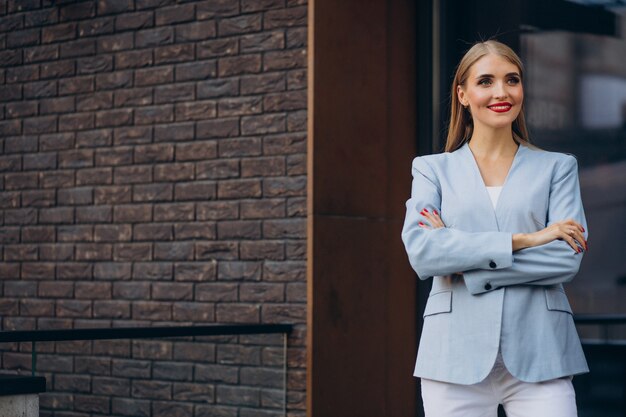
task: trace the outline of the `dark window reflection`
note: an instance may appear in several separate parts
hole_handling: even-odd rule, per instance
[[[589,6],[587,16],[592,20],[594,13],[612,13],[615,19],[615,33],[611,35],[558,30],[543,30],[531,27],[520,35],[520,52],[528,74],[525,84],[525,98],[527,105],[527,118],[532,140],[541,148],[575,154],[578,159],[582,193],[590,233],[588,250],[577,278],[567,285],[568,294],[576,313],[626,313],[626,35],[626,5],[618,2],[576,1],[579,6]],[[626,327],[612,329],[611,339],[626,339]]]

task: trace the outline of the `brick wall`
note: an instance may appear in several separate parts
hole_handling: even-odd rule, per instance
[[[1,323],[3,330],[114,326],[242,322],[267,323],[290,322],[298,325],[289,340],[289,415],[304,415],[305,398],[306,236],[306,73],[307,7],[304,0],[100,0],[96,1],[0,0],[0,246]],[[42,397],[42,415],[73,417],[93,415],[242,416],[275,415],[275,411],[262,410],[278,392],[255,387],[253,383],[274,372],[281,341],[272,336],[214,338],[198,341],[77,342],[40,345],[39,370],[47,376],[49,393]],[[30,369],[29,344],[4,346],[1,370],[11,372]]]

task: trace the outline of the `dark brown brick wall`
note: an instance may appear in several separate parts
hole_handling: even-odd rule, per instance
[[[0,0],[0,292],[1,325],[3,330],[241,322],[268,323],[289,322],[298,325],[289,340],[289,415],[303,417],[305,408],[306,232],[306,78],[307,6],[305,0],[65,0]],[[76,417],[110,415],[139,416],[279,416],[282,380],[282,340],[272,335],[185,340],[38,343],[38,371],[47,376],[49,393],[42,396],[42,416]],[[30,370],[30,344],[2,345],[2,372]]]

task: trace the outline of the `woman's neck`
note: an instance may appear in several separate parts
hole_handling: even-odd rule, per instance
[[[502,157],[509,157],[514,156],[517,151],[518,145],[513,138],[511,126],[506,129],[474,129],[468,145],[476,157],[481,158],[496,159]]]

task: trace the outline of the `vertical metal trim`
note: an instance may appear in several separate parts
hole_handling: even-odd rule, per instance
[[[287,417],[287,333],[283,333],[283,417]]]
[[[441,118],[439,101],[440,97],[441,68],[440,61],[441,41],[440,37],[441,15],[440,11],[441,7],[440,0],[433,0],[432,5],[432,58],[431,62],[432,68],[432,121],[431,150],[439,149],[441,141],[440,138],[440,131],[439,127]]]

